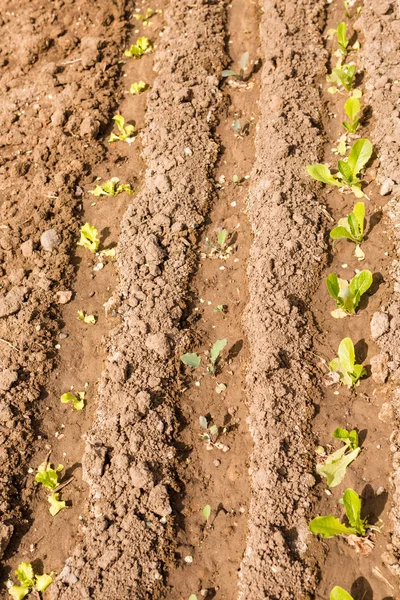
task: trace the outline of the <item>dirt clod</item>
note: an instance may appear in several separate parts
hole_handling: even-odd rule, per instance
[[[47,251],[51,251],[59,246],[61,242],[61,237],[55,229],[51,229],[44,232],[41,236],[40,241],[43,249]]]

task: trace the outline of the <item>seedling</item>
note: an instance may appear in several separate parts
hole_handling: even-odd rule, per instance
[[[354,143],[349,154],[347,161],[341,160],[338,161],[338,166],[339,174],[333,175],[325,164],[319,164],[307,165],[307,172],[315,180],[320,181],[328,185],[339,187],[346,187],[352,191],[358,198],[362,198],[364,195],[361,189],[361,181],[359,176],[362,170],[371,158],[373,147],[369,140],[361,138]]]
[[[99,252],[100,256],[104,256],[108,258],[115,258],[116,254],[116,249],[114,248],[109,248],[101,251]]]
[[[226,305],[216,305],[218,306],[214,307],[213,312],[220,313],[221,313],[225,314],[227,311],[227,309]]]
[[[211,514],[211,507],[210,505],[206,505],[203,509],[202,514],[206,520],[208,526],[210,516]]]
[[[334,83],[338,87],[329,87],[328,90],[329,93],[334,94],[340,91],[341,87],[348,92],[352,90],[354,83],[354,78],[356,70],[356,64],[346,64],[342,65],[342,59],[339,59],[335,67],[330,74],[326,76],[327,82]]]
[[[135,139],[133,136],[135,129],[134,125],[130,124],[126,124],[125,118],[121,115],[116,114],[113,118],[119,132],[119,135],[117,135],[113,132],[111,132],[110,137],[108,141],[111,143],[117,141],[125,141],[128,143],[132,143]]]
[[[132,195],[134,192],[129,184],[119,184],[120,181],[118,177],[114,177],[100,185],[96,185],[95,190],[88,190],[91,194],[98,197],[103,196],[114,196],[122,192],[126,192]]]
[[[189,600],[197,600],[197,596],[195,594],[191,594],[189,598]]]
[[[337,146],[333,151],[333,152],[338,154],[343,157],[346,153],[347,149],[347,143],[346,145],[347,138],[346,134],[343,134],[343,135],[339,137]]]
[[[330,594],[330,600],[354,600],[352,596],[349,594],[342,588],[338,586],[335,586],[332,590]]]
[[[150,8],[148,8],[145,13],[145,15],[141,14],[135,14],[133,15],[136,20],[142,20],[143,22],[143,26],[146,27],[150,25],[150,19],[157,14],[161,12],[160,10],[154,10]]]
[[[337,380],[340,381],[349,388],[358,383],[361,377],[366,376],[367,372],[363,366],[355,363],[355,354],[353,342],[350,338],[344,338],[340,343],[338,349],[338,356],[331,361],[329,365],[330,370],[337,375]]]
[[[363,270],[356,274],[349,282],[340,278],[334,273],[329,274],[326,279],[326,283],[329,294],[335,299],[337,308],[330,314],[335,318],[343,318],[350,314],[354,314],[359,304],[362,295],[369,289],[373,282],[373,277],[371,271],[367,270]]]
[[[348,122],[342,122],[343,125],[348,132],[353,134],[357,131],[359,124],[362,105],[357,97],[351,96],[346,101],[344,105],[344,109],[349,120]]]
[[[137,59],[146,54],[152,51],[153,47],[150,41],[147,37],[139,37],[134,45],[133,45],[128,49],[124,51],[124,56],[128,57],[132,57]]]
[[[332,39],[335,35],[337,37],[338,45],[340,53],[345,56],[347,55],[347,51],[349,40],[347,37],[347,27],[345,22],[341,22],[336,29],[330,29],[328,32],[328,39]]]
[[[89,249],[91,252],[96,253],[99,248],[100,242],[98,230],[87,222],[80,228],[80,239],[77,243],[78,246],[82,246]]]
[[[237,119],[232,123],[232,126],[231,126],[233,130],[239,137],[243,138],[248,133],[249,129],[249,125],[248,123],[243,126],[242,126],[240,121],[241,120]]]
[[[223,350],[227,343],[227,339],[222,339],[216,341],[211,349],[210,354],[210,356],[211,364],[207,366],[207,372],[213,374],[215,373],[215,366],[218,359],[222,350]]]
[[[333,434],[333,438],[342,440],[345,444],[340,449],[327,456],[323,464],[317,464],[316,470],[319,475],[326,478],[328,487],[335,487],[341,483],[345,476],[347,466],[356,459],[360,451],[357,430],[348,431],[338,427]]]
[[[187,354],[183,354],[180,358],[181,362],[186,365],[194,368],[198,368],[200,366],[201,360],[200,356],[199,356],[195,353],[185,353]]]
[[[15,572],[21,585],[11,585],[8,589],[9,595],[15,600],[23,600],[30,592],[33,588],[38,592],[45,591],[52,582],[55,573],[53,571],[49,574],[38,575],[34,573],[31,563],[21,562]]]
[[[65,467],[60,463],[56,469],[51,468],[51,463],[47,462],[44,462],[39,465],[38,470],[35,476],[35,481],[40,484],[48,490],[52,491],[58,487],[59,483],[58,479],[58,475]]]
[[[87,314],[83,311],[79,310],[77,319],[82,321],[87,324],[95,324],[97,320],[97,318],[95,315],[91,315]]]
[[[337,226],[331,230],[330,235],[331,239],[348,239],[354,243],[359,244],[363,241],[364,231],[365,207],[364,202],[358,202],[354,205],[353,212],[348,215],[344,218],[339,219]]]
[[[144,81],[140,80],[142,81],[132,83],[130,87],[130,93],[133,94],[138,95],[145,91],[147,87],[147,85]]]
[[[216,243],[210,242],[207,237],[205,244],[206,247],[211,249],[209,256],[213,258],[219,258],[223,260],[227,260],[231,254],[233,250],[232,246],[226,244],[229,239],[229,235],[227,229],[221,229],[218,233]]]
[[[231,70],[224,70],[221,75],[225,78],[231,76],[238,78],[241,81],[243,81],[244,75],[245,70],[246,70],[249,58],[249,52],[245,52],[241,57],[239,63],[240,68],[238,72]]]
[[[48,501],[50,504],[50,512],[53,517],[57,515],[61,510],[67,508],[67,505],[65,501],[61,501],[60,498],[60,493],[54,493],[49,496],[48,497]]]
[[[70,392],[67,392],[62,395],[60,399],[62,403],[66,404],[70,402],[72,402],[72,404],[75,410],[81,410],[84,408],[85,404],[85,392],[77,392],[74,394]]]
[[[206,443],[206,449],[211,451],[214,447],[224,452],[228,452],[229,447],[216,440],[218,437],[218,427],[214,425],[210,426],[205,416],[200,416],[199,419],[200,426],[204,429],[205,433],[200,434],[201,439]]]

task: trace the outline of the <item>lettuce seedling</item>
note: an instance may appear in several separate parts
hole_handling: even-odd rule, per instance
[[[359,495],[349,487],[344,493],[340,502],[344,505],[346,516],[349,522],[350,526],[345,525],[332,515],[324,516],[318,516],[311,521],[309,528],[314,535],[320,535],[324,538],[330,538],[336,535],[348,535],[365,536],[370,527],[366,519],[361,519],[361,501]]]
[[[345,476],[347,466],[356,459],[360,451],[357,430],[348,431],[338,427],[333,433],[333,437],[344,442],[344,445],[338,450],[327,456],[324,464],[317,464],[316,470],[319,475],[326,478],[328,487],[335,487],[341,483]]]
[[[137,59],[146,54],[152,51],[153,47],[150,41],[147,37],[139,37],[137,40],[135,45],[133,45],[128,49],[124,51],[124,56],[128,57],[132,57]]]
[[[223,260],[227,260],[232,252],[233,250],[232,246],[227,245],[227,242],[230,236],[226,229],[221,229],[218,233],[216,243],[211,242],[206,238],[205,246],[211,249],[209,256],[215,258],[219,258]]]
[[[330,600],[354,600],[352,596],[345,591],[344,589],[339,586],[336,586],[331,590],[330,595]]]
[[[243,81],[244,73],[247,67],[248,62],[249,58],[249,52],[245,52],[241,57],[239,63],[240,68],[238,72],[231,70],[226,70],[222,71],[222,77],[227,78],[225,77],[233,76],[237,78],[241,81]]]
[[[344,109],[348,118],[349,118],[349,122],[342,122],[342,123],[346,130],[350,133],[354,133],[357,131],[359,124],[362,105],[357,97],[351,96],[346,101],[344,105]]]
[[[210,353],[210,357],[211,363],[207,368],[207,372],[213,374],[215,371],[215,365],[219,357],[222,350],[223,350],[227,343],[227,339],[220,339],[222,340],[217,340],[212,347]]]
[[[7,589],[9,594],[14,600],[23,600],[29,593],[33,589],[34,589],[40,592],[45,591],[52,582],[54,573],[39,575],[34,574],[34,573],[31,563],[21,562],[15,572],[21,585],[17,586],[13,585]]]
[[[201,360],[200,356],[199,356],[195,353],[186,353],[181,356],[180,359],[182,363],[188,366],[190,366],[194,368],[198,368],[200,366]]]
[[[89,193],[97,197],[104,196],[114,196],[122,192],[126,192],[132,195],[134,192],[129,184],[119,184],[120,181],[118,177],[114,177],[107,181],[101,185],[96,185],[95,190],[89,190]]]
[[[358,202],[354,205],[353,212],[346,216],[348,217],[339,219],[338,224],[335,228],[331,230],[330,235],[331,239],[348,239],[354,243],[359,244],[363,241],[364,231],[365,207],[364,202]]]
[[[189,598],[189,600],[197,600],[197,596],[195,594],[191,594]]]
[[[219,313],[223,313],[224,315],[227,311],[227,306],[225,305],[216,305],[218,306],[214,307],[213,312]]]
[[[138,95],[145,91],[147,87],[147,85],[144,81],[140,80],[139,82],[135,82],[131,84],[130,89],[130,93],[133,94]]]
[[[209,505],[207,505],[203,508],[202,513],[208,524],[209,518],[211,514],[211,506]]]
[[[97,322],[97,318],[95,315],[91,315],[87,314],[83,311],[79,310],[77,319],[82,321],[87,324],[94,324]]]
[[[135,14],[133,15],[136,20],[142,20],[144,28],[150,25],[150,18],[151,18],[162,11],[158,10],[154,10],[150,8],[148,8],[145,13],[145,15],[141,14]]]
[[[54,493],[49,496],[48,497],[48,501],[50,504],[50,512],[53,517],[57,515],[61,510],[67,508],[67,505],[65,501],[61,501],[60,498],[60,493]]]
[[[361,189],[361,181],[359,176],[362,170],[371,158],[373,147],[369,140],[361,138],[354,143],[349,154],[347,161],[341,160],[338,161],[338,168],[339,172],[337,175],[333,175],[325,164],[319,164],[307,165],[307,172],[315,180],[320,181],[328,185],[332,185],[338,187],[348,187],[358,198],[362,198],[364,195]]]
[[[133,136],[135,129],[134,125],[130,124],[126,124],[125,118],[121,115],[115,115],[113,118],[119,132],[119,135],[117,135],[113,132],[111,132],[110,137],[108,141],[111,143],[117,141],[125,141],[128,143],[132,143],[135,139]]]
[[[51,463],[47,462],[44,462],[39,465],[38,470],[35,476],[35,481],[40,484],[41,484],[47,489],[52,491],[58,487],[59,483],[58,478],[58,474],[63,470],[64,466],[60,463],[55,470],[51,467]]]
[[[338,357],[333,359],[329,364],[329,368],[332,372],[337,373],[341,382],[349,388],[356,384],[360,378],[368,374],[363,366],[355,363],[355,354],[353,342],[350,338],[344,338],[340,343],[338,349]]]
[[[349,40],[347,37],[347,27],[345,22],[341,22],[336,29],[329,29],[327,38],[332,40],[335,35],[337,37],[338,45],[340,53],[345,56],[347,55],[347,51]]]
[[[85,405],[85,392],[77,392],[74,394],[70,392],[67,392],[62,395],[60,399],[62,403],[66,404],[70,402],[72,402],[72,404],[75,410],[83,410],[83,409]]]
[[[216,442],[218,435],[218,427],[214,425],[210,426],[205,416],[200,416],[199,419],[200,426],[205,430],[205,433],[200,435],[203,442],[204,440],[208,444],[213,444]]]
[[[77,243],[78,246],[82,246],[89,249],[91,252],[96,253],[99,248],[100,242],[98,230],[87,222],[80,228],[80,239]]]
[[[343,66],[340,58],[335,67],[330,74],[326,76],[327,82],[334,83],[338,87],[332,87],[328,88],[328,92],[334,94],[340,90],[337,88],[343,87],[349,93],[352,89],[354,84],[354,79],[356,68],[356,64],[344,64]]]
[[[335,318],[342,318],[355,313],[363,294],[369,289],[373,282],[373,277],[371,271],[367,270],[363,270],[358,273],[352,278],[350,282],[339,278],[335,273],[330,273],[326,279],[326,283],[329,294],[336,300],[337,309],[330,313]]]

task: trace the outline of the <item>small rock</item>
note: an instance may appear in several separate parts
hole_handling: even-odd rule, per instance
[[[394,182],[391,178],[386,178],[383,182],[380,189],[380,194],[381,196],[385,196],[391,193],[392,189],[393,191]]]
[[[132,485],[137,488],[142,489],[149,489],[153,484],[153,477],[150,471],[147,466],[143,463],[139,463],[138,465],[134,466],[129,469],[129,473],[131,478]]]
[[[27,258],[33,255],[33,241],[31,240],[27,240],[21,244],[20,249],[24,257]]]
[[[27,293],[27,289],[22,287],[13,287],[10,291],[6,296],[0,299],[0,318],[6,317],[16,313],[21,309],[21,303],[23,299],[25,294]]]
[[[0,558],[1,560],[7,547],[11,539],[14,529],[14,527],[10,524],[1,523],[0,526]]]
[[[163,517],[165,517],[172,513],[172,510],[167,489],[163,484],[159,484],[150,491],[147,504],[149,509],[157,515]]]
[[[389,359],[389,353],[383,352],[371,358],[371,371],[373,380],[377,383],[385,383],[389,373],[388,363]]]
[[[40,241],[43,249],[47,251],[51,251],[59,246],[61,242],[61,239],[58,233],[55,229],[51,229],[44,232],[41,236]]]
[[[393,410],[391,404],[388,402],[384,403],[383,403],[380,411],[378,415],[379,420],[380,420],[385,423],[389,423],[393,422],[394,415],[393,414]]]
[[[55,299],[56,303],[62,305],[67,303],[71,300],[72,296],[72,291],[66,290],[62,290],[64,291],[57,291],[55,295]]]
[[[387,314],[378,311],[373,314],[370,325],[371,334],[372,340],[376,340],[382,335],[389,330],[389,318]]]
[[[5,369],[2,371],[0,371],[0,390],[4,391],[8,391],[11,387],[13,383],[15,383],[18,379],[18,373],[15,371],[9,369]]]
[[[81,137],[88,137],[91,139],[95,139],[99,133],[100,127],[100,122],[97,120],[89,116],[82,120],[80,128],[80,133]]]
[[[148,264],[152,263],[158,265],[162,263],[166,255],[166,251],[159,245],[157,238],[154,234],[148,236],[143,245],[143,249],[145,254],[146,261]]]
[[[221,465],[221,461],[217,459],[213,461],[213,463],[215,467],[219,467]]]
[[[150,334],[147,336],[145,344],[148,349],[152,350],[157,353],[161,357],[168,357],[171,353],[171,346],[168,338],[165,334],[161,333],[154,334]]]

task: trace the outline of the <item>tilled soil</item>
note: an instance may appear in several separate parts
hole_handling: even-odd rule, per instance
[[[346,17],[341,4],[293,0],[284,3],[207,0],[158,0],[148,26],[134,17],[148,8],[144,3],[79,0],[38,3],[34,0],[23,6],[3,3],[1,14],[2,101],[0,255],[0,410],[1,422],[0,551],[4,555],[3,582],[22,560],[33,562],[35,569],[59,573],[43,597],[58,599],[186,599],[190,597],[261,599],[328,598],[333,585],[343,585],[356,599],[397,598],[400,547],[399,516],[399,343],[398,195],[400,182],[398,95],[400,19],[393,2],[378,0],[350,7],[351,18]],[[344,19],[362,49],[354,54],[366,109],[359,134],[372,140],[376,152],[366,171],[367,216],[366,260],[357,264],[351,244],[342,241],[332,246],[328,234],[333,222],[351,210],[355,198],[330,190],[308,178],[304,165],[318,162],[337,163],[332,150],[342,132],[343,96],[327,94],[325,76],[334,63],[334,43],[326,40],[327,29]],[[345,488],[352,487],[363,497],[365,511],[382,530],[374,534],[375,549],[368,557],[358,555],[343,539],[322,541],[310,535],[307,525],[315,515],[343,512],[337,503]],[[334,427],[357,428],[363,443],[361,454],[347,472],[345,481],[329,495],[315,471],[317,445],[329,446]],[[374,285],[356,317],[335,321],[324,281],[330,271],[349,279],[359,267],[374,272]],[[352,336],[360,362],[382,365],[355,389],[325,388],[322,381],[341,337]],[[52,519],[44,493],[34,483],[36,468],[50,454],[52,464],[64,464],[62,497],[70,506]],[[80,226],[87,221],[99,228],[102,248],[118,247],[115,261],[77,246]],[[136,125],[138,134],[133,144],[107,142],[117,112]],[[115,175],[135,191],[100,199],[87,192]],[[138,60],[123,57],[123,51],[143,35],[149,37],[155,48]],[[199,416],[220,427],[218,440],[228,451],[204,444]],[[70,389],[86,391],[86,408],[81,412],[59,402],[60,395]],[[251,55],[244,80],[220,78],[223,68],[236,68],[245,50]],[[207,373],[211,345],[224,337],[228,341],[213,373]],[[221,229],[227,229],[230,248],[225,257],[209,251]],[[203,363],[199,369],[182,366],[180,355],[197,351]],[[128,93],[131,82],[145,80],[148,89],[138,97]],[[99,317],[94,326],[76,319],[78,309]],[[371,319],[386,323],[378,338],[370,328]],[[58,292],[72,292],[70,302],[60,305]],[[212,514],[206,522],[201,511],[208,503]]]

